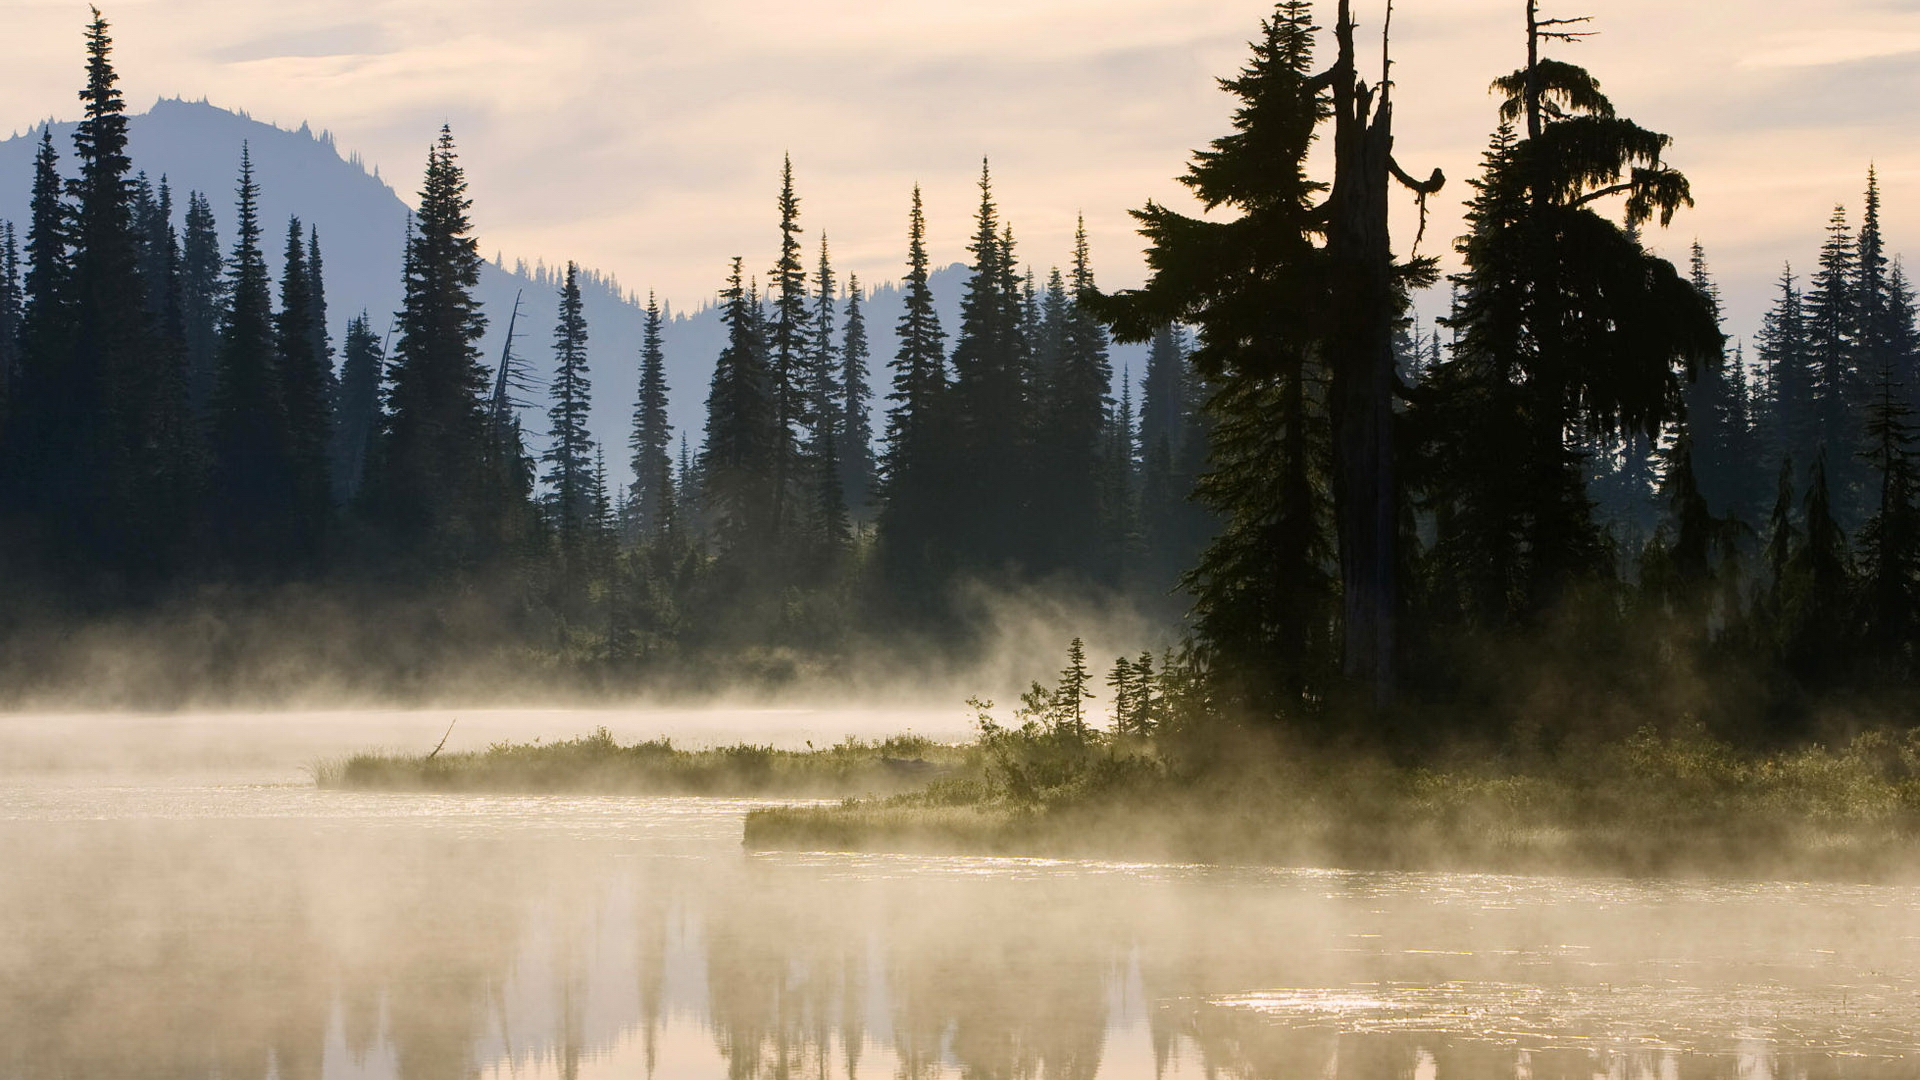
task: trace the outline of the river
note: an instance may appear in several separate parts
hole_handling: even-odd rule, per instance
[[[1872,1078],[1920,1076],[1920,889],[1799,883],[1683,882],[1143,865],[1076,861],[743,851],[739,838],[748,800],[380,794],[315,791],[300,766],[360,742],[432,746],[450,717],[369,713],[362,716],[0,719],[0,1080],[73,1077],[247,1080],[321,1078],[870,1077],[1199,1078]],[[573,734],[605,722],[619,734],[803,742],[884,724],[941,734],[957,723],[943,715],[745,712],[492,714],[462,718],[449,745]]]

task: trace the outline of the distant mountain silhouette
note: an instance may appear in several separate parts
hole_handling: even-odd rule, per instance
[[[292,215],[319,229],[325,269],[330,328],[337,348],[349,318],[365,309],[382,331],[401,302],[399,267],[409,206],[391,184],[411,193],[419,176],[383,177],[353,157],[342,157],[329,133],[281,128],[202,101],[165,98],[130,120],[130,157],[155,182],[165,175],[174,190],[176,228],[184,215],[187,191],[206,193],[221,229],[223,251],[229,249],[241,145],[247,143],[255,169],[267,256],[276,273],[287,219]],[[583,268],[581,281],[589,327],[594,403],[592,431],[605,449],[610,483],[627,483],[628,423],[636,391],[645,287],[632,288],[608,272]],[[498,364],[516,295],[522,297],[514,349],[543,380],[551,367],[551,339],[557,316],[558,274],[568,256],[556,251],[551,262],[488,264],[479,291],[490,321],[485,351],[488,364]],[[673,312],[666,334],[671,423],[696,449],[701,441],[708,380],[725,338],[717,310],[710,302],[691,312]],[[897,286],[889,282],[870,292],[867,314],[874,369],[876,435],[881,427],[901,301]],[[0,142],[0,217],[24,229],[33,158],[45,123]],[[931,282],[943,325],[952,339],[965,280],[964,267],[956,264],[934,271]],[[525,425],[532,449],[545,446],[545,394],[535,392],[525,404]],[[1145,348],[1115,347],[1115,378],[1129,363],[1136,375],[1145,371]],[[54,143],[70,175],[74,122],[54,122]],[[767,252],[746,252],[749,268],[773,261],[777,224],[769,220]],[[716,292],[732,252],[714,252],[712,257]]]

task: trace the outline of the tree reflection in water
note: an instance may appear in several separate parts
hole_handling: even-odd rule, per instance
[[[641,836],[614,837],[239,816],[228,821],[0,822],[0,1080],[90,1077],[214,1080],[728,1075],[737,1078],[1058,1078],[1189,1075],[1248,1080],[1641,1076],[1697,1080],[1759,1076],[1879,1078],[1914,1074],[1920,962],[1900,926],[1913,897],[1898,890],[1789,895],[1677,887],[1180,871],[903,858],[749,856],[725,841],[662,848]],[[1755,946],[1795,933],[1819,938],[1823,950]]]

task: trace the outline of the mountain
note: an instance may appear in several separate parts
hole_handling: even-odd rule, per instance
[[[166,176],[173,190],[177,228],[190,190],[207,194],[228,246],[242,144],[249,149],[259,187],[264,248],[276,274],[287,220],[293,215],[318,228],[325,268],[331,332],[337,345],[350,318],[364,309],[383,330],[401,303],[400,262],[410,204],[355,156],[342,157],[331,135],[305,126],[290,131],[202,101],[162,98],[149,111],[130,117],[129,153],[136,167],[155,181]],[[606,451],[610,482],[627,482],[627,427],[637,387],[645,289],[629,290],[611,273],[583,268],[582,287],[589,326],[594,405],[591,429]],[[480,297],[490,321],[483,347],[489,364],[498,364],[517,296],[520,300],[514,349],[543,380],[551,367],[551,339],[557,316],[558,271],[544,262],[507,264],[496,260],[481,274]],[[665,333],[671,421],[696,449],[703,435],[705,398],[713,363],[725,343],[717,308],[710,303],[693,312],[673,312]],[[0,218],[25,226],[34,154],[46,123],[0,142]],[[877,430],[889,378],[883,366],[898,348],[894,330],[903,309],[898,287],[889,283],[871,291],[867,314],[875,371]],[[965,270],[957,263],[931,275],[943,327],[951,334],[956,326]],[[535,451],[542,446],[547,425],[544,394],[534,393],[525,404],[525,426]],[[52,122],[55,146],[70,173],[74,122]],[[1115,347],[1116,374],[1129,364],[1137,375],[1145,372],[1145,348]],[[770,263],[777,241],[777,224],[769,220],[767,251],[747,264]],[[716,294],[730,252],[715,252]],[[418,178],[404,177],[401,186],[410,191]]]

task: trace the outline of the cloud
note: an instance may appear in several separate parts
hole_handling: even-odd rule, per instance
[[[1760,51],[1747,56],[1740,61],[1740,67],[1752,69],[1782,69],[1818,67],[1909,55],[1920,52],[1920,29],[1899,29],[1837,28],[1803,32],[1781,37]]]

